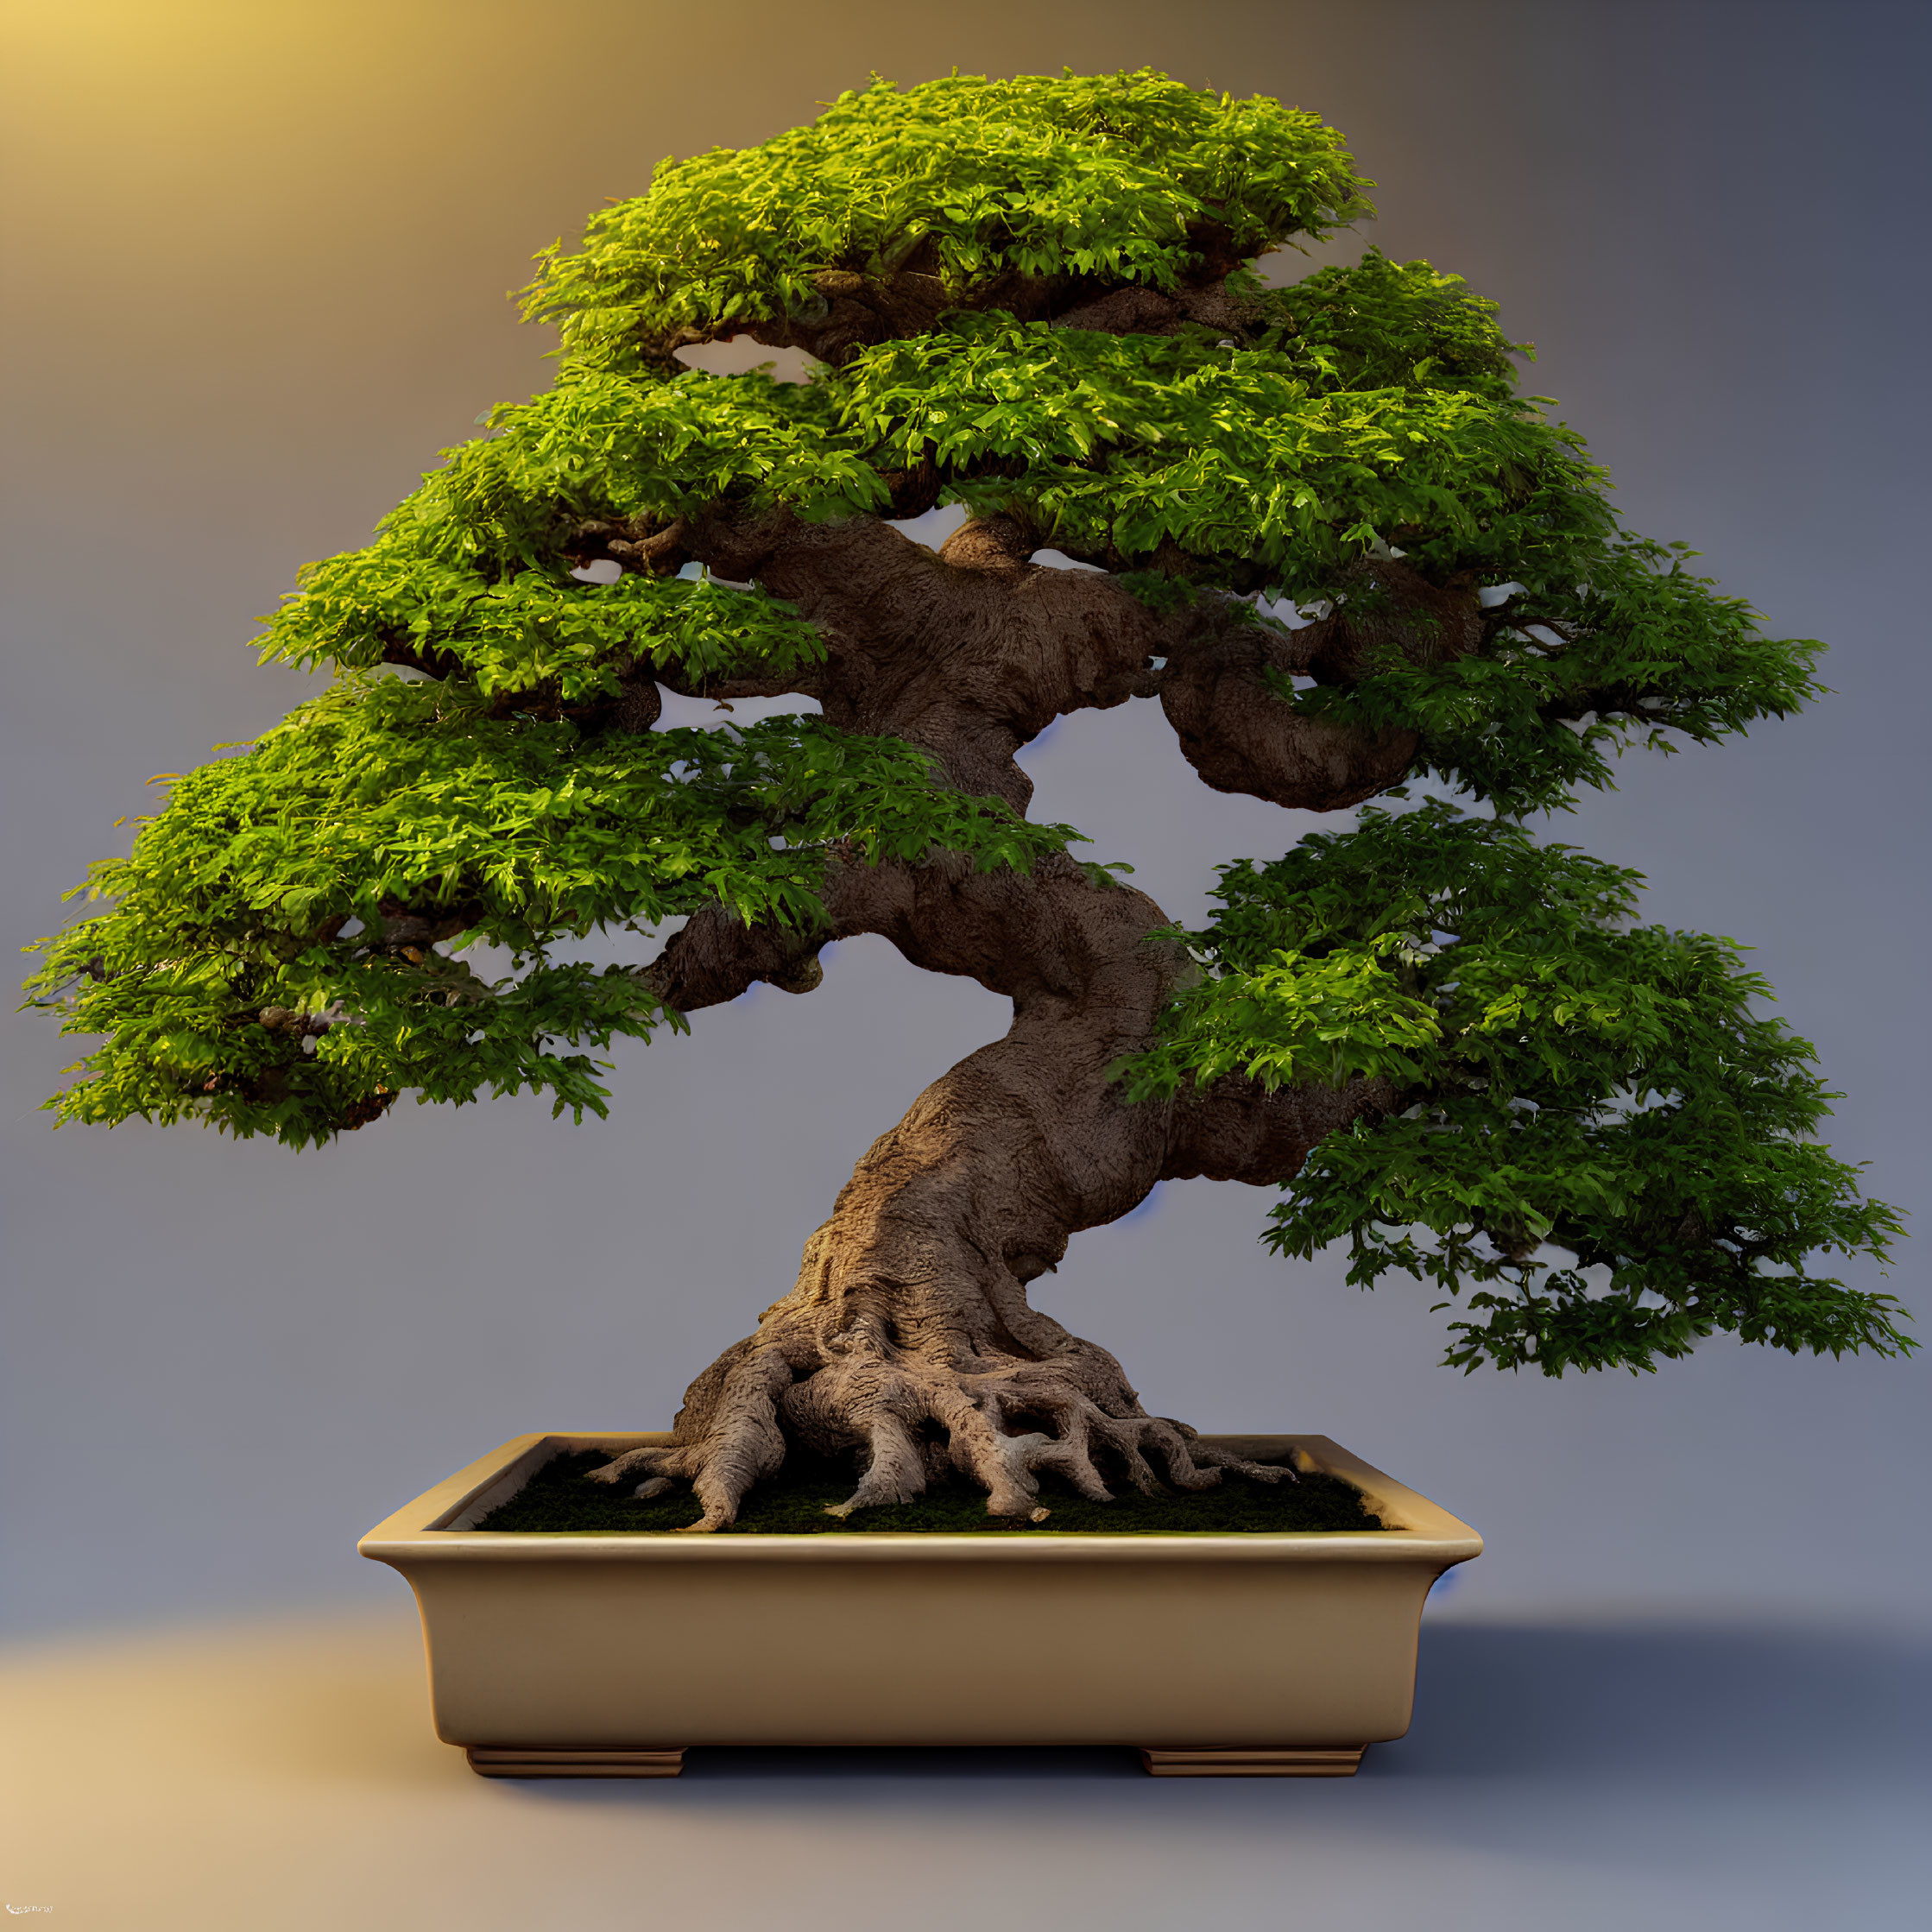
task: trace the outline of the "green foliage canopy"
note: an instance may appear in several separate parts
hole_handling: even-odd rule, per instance
[[[1406,1269],[1465,1302],[1453,1362],[1641,1367],[1716,1329],[1790,1348],[1903,1348],[1888,1300],[1805,1272],[1818,1250],[1881,1255],[1897,1224],[1811,1137],[1828,1102],[1803,1044],[1752,1010],[1767,991],[1727,941],[1632,925],[1633,876],[1531,839],[1518,821],[1607,781],[1619,746],[1714,741],[1814,696],[1815,641],[1765,638],[1754,611],[1691,571],[1689,552],[1625,533],[1582,439],[1517,387],[1516,344],[1457,277],[1376,253],[1272,290],[1239,269],[1225,280],[1242,325],[1121,336],[1020,319],[997,299],[1026,276],[1182,291],[1205,257],[1247,258],[1370,212],[1341,139],[1312,116],[1139,74],[873,85],[762,147],[665,165],[647,194],[597,215],[578,251],[547,250],[528,301],[563,331],[554,385],[491,416],[353,552],[310,565],[268,628],[263,655],[337,672],[334,686],[256,743],[189,775],[88,889],[111,906],[52,940],[34,994],[64,1001],[68,1029],[107,1037],[55,1105],[61,1119],[183,1118],[304,1145],[358,1121],[403,1089],[438,1101],[538,1086],[574,1110],[603,1105],[593,1052],[666,1019],[639,973],[572,957],[596,934],[715,905],[809,929],[825,849],[913,859],[939,847],[1019,866],[1077,836],[937,788],[920,754],[803,717],[716,732],[609,733],[571,718],[639,677],[805,679],[826,645],[800,612],[761,590],[632,574],[604,585],[573,575],[572,536],[589,523],[652,530],[720,502],[822,520],[891,513],[895,477],[919,470],[975,515],[1007,509],[1164,609],[1199,598],[1367,599],[1355,566],[1392,546],[1432,580],[1481,585],[1494,620],[1472,654],[1426,668],[1389,655],[1348,686],[1279,687],[1283,710],[1417,733],[1417,765],[1493,816],[1428,805],[1223,874],[1221,912],[1194,944],[1203,971],[1127,1078],[1144,1099],[1238,1071],[1270,1083],[1382,1077],[1401,1090],[1397,1115],[1323,1142],[1276,1213],[1268,1240],[1288,1253],[1348,1239],[1358,1282]],[[677,370],[669,344],[812,312],[824,275],[925,276],[944,296],[930,326],[860,349],[804,385]],[[508,950],[509,970],[490,982],[461,956],[477,940]],[[383,669],[399,656],[445,674],[424,685]]]

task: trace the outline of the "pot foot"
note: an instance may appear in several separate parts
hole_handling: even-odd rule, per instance
[[[681,1775],[685,1750],[593,1747],[504,1747],[468,1746],[465,1753],[470,1768],[482,1777],[518,1778],[557,1777],[672,1777]]]
[[[1190,1749],[1141,1748],[1140,1754],[1149,1774],[1164,1777],[1342,1777],[1356,1775],[1367,1746],[1336,1748],[1200,1747]]]

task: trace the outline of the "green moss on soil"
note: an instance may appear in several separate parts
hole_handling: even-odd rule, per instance
[[[843,1521],[824,1512],[850,1494],[856,1479],[849,1464],[806,1458],[794,1449],[777,1477],[758,1486],[746,1497],[732,1533],[931,1532],[1015,1534],[1083,1531],[1133,1534],[1381,1531],[1386,1526],[1371,1512],[1361,1491],[1335,1476],[1310,1472],[1297,1483],[1267,1484],[1230,1473],[1214,1490],[1144,1496],[1128,1488],[1107,1504],[1089,1501],[1051,1478],[1042,1481],[1039,1502],[1051,1512],[1045,1524],[988,1516],[983,1493],[962,1482],[935,1488],[912,1504],[866,1509]],[[535,1474],[523,1489],[476,1526],[479,1531],[579,1534],[674,1532],[699,1514],[688,1488],[646,1501],[589,1479],[589,1472],[609,1460],[608,1451],[560,1453]]]

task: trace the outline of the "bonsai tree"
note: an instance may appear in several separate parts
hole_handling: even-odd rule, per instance
[[[710,1531],[798,1444],[857,1455],[849,1513],[962,1471],[1000,1514],[1030,1514],[1044,1471],[1100,1500],[1119,1483],[1198,1489],[1247,1464],[1145,1411],[1116,1359],[1029,1306],[1026,1285],[1166,1178],[1203,1175],[1285,1190],[1264,1239],[1290,1257],[1348,1241],[1356,1284],[1407,1272],[1449,1309],[1452,1365],[1644,1370],[1719,1330],[1793,1351],[1904,1350],[1892,1298],[1811,1272],[1818,1253],[1883,1255],[1897,1223],[1813,1137],[1829,1095],[1730,940],[1633,924],[1638,876],[1533,836],[1526,823],[1608,781],[1619,747],[1713,742],[1815,696],[1813,641],[1773,640],[1670,546],[1623,531],[1581,439],[1523,395],[1493,308],[1451,275],[1377,254],[1271,289],[1248,265],[1373,212],[1342,139],[1312,115],[1139,74],[873,85],[764,146],[662,166],[648,193],[597,214],[579,249],[541,256],[528,313],[562,329],[555,384],[448,455],[363,550],[310,566],[268,629],[264,654],[336,674],[271,732],[187,775],[87,890],[112,906],[52,939],[33,993],[101,1044],[53,1105],[64,1121],[189,1120],[300,1147],[376,1122],[404,1092],[430,1102],[547,1089],[558,1110],[604,1112],[597,1051],[766,984],[809,994],[827,942],[863,933],[1012,999],[1012,1030],[940,1077],[862,1158],[786,1294],[690,1386],[669,1448],[635,1450],[601,1473],[652,1494],[688,1482]],[[1207,928],[1184,931],[1061,825],[1032,823],[1018,751],[1063,714],[1155,698],[1203,782],[1304,811],[1360,813],[1272,860],[1228,864]],[[720,701],[796,693],[818,709],[716,729],[658,729],[661,690]],[[737,336],[811,358],[811,381],[704,373],[680,352]],[[585,963],[595,935],[672,925],[647,966]],[[936,552],[899,527],[944,503],[967,518]]]

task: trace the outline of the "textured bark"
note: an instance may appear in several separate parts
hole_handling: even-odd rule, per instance
[[[1021,872],[977,873],[957,854],[874,867],[834,852],[824,889],[828,923],[809,935],[742,925],[721,908],[696,918],[668,944],[648,976],[666,1003],[687,1012],[733,999],[758,980],[801,993],[818,983],[818,949],[838,937],[880,933],[919,967],[969,976],[1013,1001],[1012,1030],[938,1079],[868,1152],[807,1247],[795,1286],[689,1388],[669,1448],[631,1452],[599,1474],[651,1494],[690,1481],[706,1530],[729,1525],[750,1485],[776,1471],[792,1439],[823,1452],[856,1450],[857,1486],[842,1512],[912,1498],[940,1471],[959,1469],[985,1488],[994,1513],[1033,1514],[1040,1472],[1053,1470],[1095,1499],[1116,1482],[1204,1487],[1240,1461],[1204,1447],[1185,1424],[1147,1415],[1115,1358],[1029,1306],[1026,1285],[1058,1263],[1072,1234],[1130,1212],[1161,1178],[1204,1175],[1265,1184],[1290,1179],[1322,1135],[1396,1103],[1380,1083],[1272,1093],[1234,1076],[1178,1101],[1128,1105],[1109,1069],[1152,1042],[1162,1007],[1191,966],[1183,949],[1148,936],[1170,922],[1150,899],[1058,856]],[[933,755],[943,782],[1025,809],[1032,788],[1013,754],[1058,715],[1158,694],[1190,760],[1209,784],[1316,811],[1351,804],[1398,780],[1415,741],[1308,721],[1266,687],[1264,668],[1346,682],[1372,648],[1390,641],[1422,660],[1472,646],[1481,631],[1473,589],[1434,586],[1398,561],[1367,565],[1336,615],[1292,634],[1215,599],[1159,618],[1105,576],[1032,565],[1039,534],[1007,516],[968,524],[936,555],[874,519],[809,526],[781,512],[750,518],[720,511],[641,539],[590,530],[578,540],[637,567],[672,569],[687,555],[792,601],[825,632],[829,653],[805,685],[841,727],[903,738]],[[752,678],[708,687],[722,697],[786,688]]]
[[[863,1469],[846,1510],[912,1498],[944,1469],[960,1469],[982,1486],[994,1513],[1032,1513],[1041,1470],[1057,1470],[1086,1495],[1104,1500],[1110,1481],[1203,1487],[1241,1461],[1200,1445],[1186,1425],[1147,1415],[1116,1359],[1029,1306],[1025,1285],[1058,1263],[1072,1234],[1130,1212],[1160,1179],[1207,1172],[1260,1183],[1288,1178],[1323,1132],[1390,1104],[1386,1090],[1264,1093],[1249,1083],[1225,1079],[1196,1101],[1129,1106],[1108,1069],[1151,1040],[1160,1006],[1190,966],[1183,950],[1146,935],[1166,922],[1155,903],[1127,887],[1098,885],[1069,859],[1044,861],[1031,873],[975,874],[963,860],[942,858],[918,867],[834,861],[825,888],[830,925],[811,940],[742,925],[723,912],[698,918],[668,945],[653,975],[664,997],[686,1011],[733,998],[754,980],[810,985],[806,961],[827,940],[867,931],[888,937],[913,963],[970,976],[1013,1001],[1012,1030],[929,1086],[900,1123],[874,1144],[808,1244],[795,1287],[688,1390],[671,1449],[635,1451],[609,1466],[604,1480],[688,1478],[704,1511],[698,1529],[729,1525],[746,1489],[780,1465],[788,1436],[825,1453],[858,1449]]]

